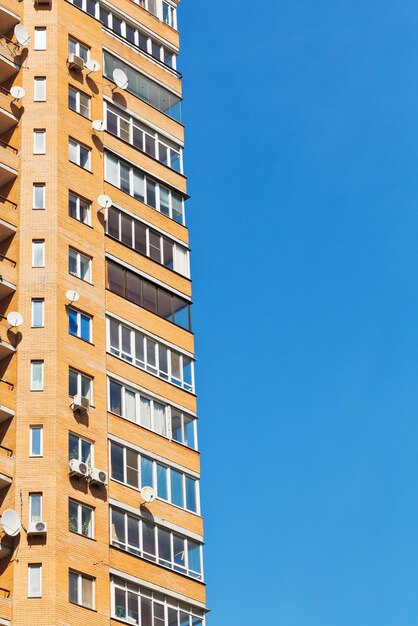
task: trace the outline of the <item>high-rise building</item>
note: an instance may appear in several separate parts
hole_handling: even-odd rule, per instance
[[[67,626],[137,624],[144,626],[204,626],[205,604],[202,557],[203,527],[200,513],[199,474],[188,236],[185,217],[186,181],[183,169],[184,129],[181,116],[181,76],[176,65],[179,46],[176,0],[0,0],[0,624],[19,626]]]

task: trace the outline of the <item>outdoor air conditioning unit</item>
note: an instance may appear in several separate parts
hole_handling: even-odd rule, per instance
[[[37,521],[39,522],[31,522],[28,527],[28,532],[27,530],[28,535],[41,535],[46,534],[47,530],[47,525],[46,523],[42,521]]]
[[[78,71],[82,71],[84,67],[84,60],[80,57],[74,54],[70,54],[68,58],[68,63],[69,69],[72,69],[78,72]]]
[[[81,395],[78,394],[74,396],[72,406],[73,411],[77,411],[83,413],[89,410],[90,408],[90,403],[89,398],[85,397]]]
[[[108,482],[108,476],[106,472],[102,470],[96,468],[92,468],[90,471],[90,481],[95,484],[106,486]]]
[[[87,478],[89,474],[89,468],[87,464],[83,462],[76,459],[71,459],[69,463],[69,473],[70,477],[74,476],[83,477]]]

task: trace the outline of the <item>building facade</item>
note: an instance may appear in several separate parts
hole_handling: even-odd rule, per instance
[[[188,235],[185,218],[186,180],[183,169],[184,128],[181,113],[181,75],[176,67],[179,43],[175,0],[0,0],[0,617],[0,624],[58,626],[137,624],[144,626],[203,626],[205,622],[205,592],[202,551],[203,533],[199,491],[199,464],[191,308],[191,290]]]

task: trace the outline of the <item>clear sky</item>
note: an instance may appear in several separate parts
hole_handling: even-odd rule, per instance
[[[189,182],[188,223],[191,233],[201,446],[203,509],[206,521],[206,578],[208,586],[209,626],[418,626],[418,1],[316,0],[208,2],[182,0],[180,7],[184,85],[184,118],[187,127],[186,166]]]

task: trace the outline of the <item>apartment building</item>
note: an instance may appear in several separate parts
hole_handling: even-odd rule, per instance
[[[177,64],[179,43],[175,0],[0,0],[0,624],[58,626],[137,624],[144,626],[203,626],[205,622],[205,590],[203,570],[203,527],[200,506],[198,437],[194,369],[189,250],[185,211],[187,196],[183,160],[184,130],[181,112],[181,76]]]

